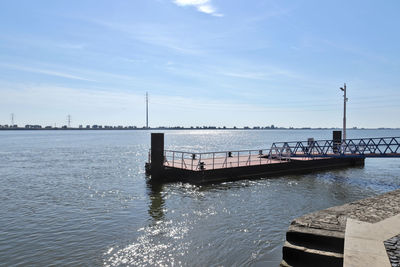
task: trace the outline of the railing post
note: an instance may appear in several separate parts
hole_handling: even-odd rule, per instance
[[[181,167],[183,170],[184,158],[184,153],[182,153]]]
[[[201,165],[201,155],[203,154],[200,154],[199,156],[199,160],[198,167],[200,163]]]
[[[251,164],[251,151],[249,149],[249,167]]]
[[[238,168],[240,165],[240,151],[238,151],[238,158],[237,156],[238,160]]]
[[[148,162],[151,163],[151,148],[148,153]]]
[[[213,171],[215,167],[214,168],[215,157],[215,153],[213,153]]]
[[[172,160],[172,167],[174,167],[175,151],[173,151]]]

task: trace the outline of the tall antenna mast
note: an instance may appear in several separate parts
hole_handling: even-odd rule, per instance
[[[68,128],[70,128],[71,120],[71,115],[67,115]]]
[[[14,113],[11,113],[11,127],[15,126],[14,125]]]
[[[146,128],[149,128],[148,123],[148,92],[146,92]]]

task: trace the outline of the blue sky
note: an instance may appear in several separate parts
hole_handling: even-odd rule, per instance
[[[302,127],[342,127],[343,97],[339,88],[345,81],[348,86],[348,127],[400,127],[400,33],[399,1],[311,1],[225,0],[128,0],[108,1],[102,0],[62,1],[45,0],[31,1],[2,1],[0,5],[0,124],[10,124],[10,113],[15,113],[15,122],[19,124],[64,125],[70,113],[73,126],[90,124],[143,126],[145,122],[145,92],[150,94],[150,126],[265,126],[270,125]]]

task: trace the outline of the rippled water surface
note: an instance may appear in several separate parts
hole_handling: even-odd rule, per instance
[[[144,167],[150,143],[150,131],[0,131],[0,262],[6,266],[27,265],[46,266],[50,265],[115,266],[140,265],[228,266],[235,265],[277,266],[281,259],[281,251],[288,225],[293,219],[306,213],[400,188],[400,159],[367,159],[364,168],[350,168],[304,175],[281,176],[270,179],[246,180],[203,186],[175,183],[151,187],[146,181]],[[224,131],[183,130],[165,132],[165,149],[196,151],[207,151],[268,148],[273,141],[287,141],[304,140],[311,136],[317,139],[330,139],[332,134],[329,130],[306,130]],[[348,137],[400,136],[400,130],[354,130],[348,132]]]

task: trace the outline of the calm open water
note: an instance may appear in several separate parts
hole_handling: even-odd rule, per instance
[[[0,131],[0,265],[9,266],[127,266],[131,265],[198,266],[229,266],[234,265],[277,266],[281,260],[281,250],[290,221],[303,214],[400,188],[400,159],[367,159],[364,168],[351,168],[304,175],[291,175],[268,179],[246,180],[203,186],[175,183],[152,187],[146,183],[144,167],[150,143],[150,131]],[[165,131],[165,149],[196,151],[207,151],[268,148],[273,141],[286,141],[305,140],[310,137],[317,139],[329,139],[333,133],[329,130],[291,130],[229,131],[184,130],[180,131]],[[352,130],[347,133],[349,137],[361,137],[400,136],[400,130]]]

